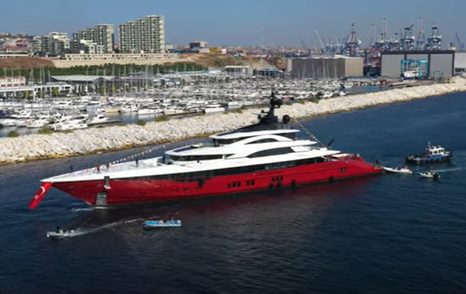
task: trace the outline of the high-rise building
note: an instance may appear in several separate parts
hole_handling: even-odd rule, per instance
[[[99,45],[94,42],[90,40],[85,39],[81,39],[78,43],[78,41],[73,41],[72,44],[71,52],[76,54],[106,54],[105,49],[103,45]]]
[[[94,27],[88,28],[77,32],[73,34],[73,42],[76,47],[76,44],[93,42],[98,46],[102,47],[104,53],[112,53],[114,45],[114,34],[113,25],[107,24],[101,24]],[[87,42],[80,42],[84,40]],[[79,53],[78,51],[74,53]]]
[[[33,53],[39,55],[47,55],[56,56],[65,54],[70,48],[70,41],[67,33],[52,32],[47,35],[33,37]]]
[[[123,53],[163,53],[165,50],[165,41],[164,18],[163,16],[150,15],[143,18],[131,21],[128,22],[119,26],[120,38],[120,51]]]

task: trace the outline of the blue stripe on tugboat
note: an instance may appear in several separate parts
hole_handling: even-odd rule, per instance
[[[428,145],[422,154],[418,155],[411,155],[406,157],[406,162],[410,163],[421,164],[436,163],[445,162],[450,160],[452,156],[452,153],[439,145],[435,146],[428,143]]]

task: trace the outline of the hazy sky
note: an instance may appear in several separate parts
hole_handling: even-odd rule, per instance
[[[348,34],[353,21],[360,39],[366,44],[371,40],[371,24],[375,24],[380,32],[384,16],[388,19],[390,33],[417,22],[418,17],[423,17],[426,29],[430,27],[433,23],[437,23],[444,37],[444,46],[454,40],[454,35],[457,31],[466,43],[466,0],[371,0],[347,0],[343,1],[329,0],[238,0],[231,1],[221,0],[45,0],[5,0],[1,2],[0,17],[0,32],[22,32],[32,34],[44,34],[51,31],[62,31],[71,33],[89,26],[101,23],[119,24],[129,20],[152,14],[165,15],[167,43],[184,44],[191,40],[205,40],[214,45],[259,45],[262,41],[266,45],[299,45],[303,42],[308,46],[317,46],[317,39],[313,31],[318,30],[324,39],[342,37]]]

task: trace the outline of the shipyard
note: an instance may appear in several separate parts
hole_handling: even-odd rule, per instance
[[[7,2],[0,12],[0,194],[2,260],[6,266],[0,269],[0,293],[19,293],[351,293],[464,293],[464,278],[464,230],[466,143],[462,135],[466,130],[466,49],[464,43],[466,22],[460,16],[466,5],[455,0],[391,3],[307,1],[244,1],[228,2],[175,0],[150,3],[143,1],[102,3],[88,0],[75,3],[52,0],[39,4],[28,0],[24,3]]]

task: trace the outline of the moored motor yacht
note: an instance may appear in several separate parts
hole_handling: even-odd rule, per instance
[[[382,167],[367,162],[359,155],[344,153],[321,144],[314,139],[301,139],[297,137],[299,130],[287,127],[290,119],[286,114],[281,123],[273,111],[282,105],[282,101],[272,95],[269,112],[259,115],[259,123],[230,132],[211,136],[211,143],[190,145],[167,151],[162,156],[128,162],[100,166],[44,179],[40,188],[30,203],[30,208],[36,208],[49,189],[54,187],[86,202],[91,205],[102,206],[153,201],[160,201],[232,194],[285,187],[291,187],[307,184],[340,180],[356,177],[378,174],[382,172]]]

